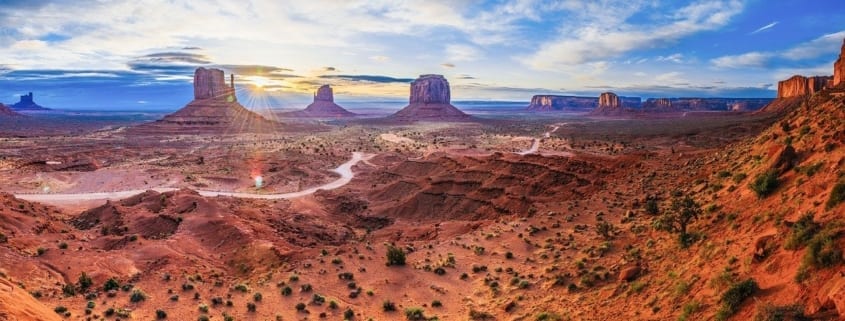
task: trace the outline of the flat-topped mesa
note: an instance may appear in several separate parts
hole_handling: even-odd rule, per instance
[[[214,98],[221,99],[225,99],[229,101],[235,101],[237,100],[234,87],[234,75],[230,75],[230,85],[226,84],[225,76],[223,70],[212,68],[208,69],[201,67],[196,69],[194,77],[194,99],[197,100]]]
[[[390,116],[391,118],[405,121],[428,120],[465,120],[471,117],[450,104],[451,96],[449,84],[444,76],[428,74],[422,75],[410,84],[410,88],[409,105]]]
[[[603,109],[601,108],[613,110],[617,109],[621,109],[623,106],[621,99],[614,93],[610,92],[606,92],[599,95],[598,108]]]
[[[314,102],[321,101],[329,102],[333,102],[333,89],[328,85],[322,85],[321,88],[320,86],[314,96]]]
[[[673,104],[671,99],[667,98],[650,98],[645,101],[642,106],[642,111],[649,112],[674,112],[679,111]]]
[[[412,104],[416,103],[431,104],[450,104],[450,87],[448,82],[444,76],[433,74],[425,74],[427,75],[422,75],[411,83],[409,103]]]
[[[565,96],[555,95],[534,95],[528,107],[528,110],[535,111],[578,111],[589,110],[595,108],[598,100],[594,97]]]
[[[832,81],[832,87],[836,87],[845,82],[845,41],[844,39],[840,54],[838,58],[834,64],[834,73]]]
[[[828,76],[819,76],[807,77],[796,75],[786,80],[778,82],[778,93],[777,98],[784,98],[808,96],[827,88],[830,84],[832,77]]]

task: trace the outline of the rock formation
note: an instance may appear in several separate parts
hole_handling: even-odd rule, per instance
[[[619,96],[614,93],[610,92],[601,93],[598,99],[598,106],[590,114],[606,115],[611,114],[616,114],[625,112],[624,105],[622,101]]]
[[[425,120],[466,120],[471,117],[450,104],[451,96],[450,89],[448,81],[441,75],[432,75],[422,75],[410,84],[410,90],[409,105],[389,117],[398,120],[406,121]]]
[[[650,98],[643,103],[642,107],[642,111],[647,112],[676,112],[681,111],[673,105],[672,99],[667,98]]]
[[[0,117],[9,117],[20,116],[22,115],[14,111],[7,106],[1,103],[0,104]]]
[[[554,95],[537,95],[533,96],[527,110],[534,111],[583,111],[595,108],[597,102],[596,98],[592,97],[562,96]]]
[[[805,96],[813,94],[827,88],[833,77],[827,76],[819,76],[807,77],[796,75],[786,80],[778,82],[778,91],[777,98],[785,98]]]
[[[273,131],[278,128],[278,122],[268,120],[257,114],[247,109],[237,102],[235,95],[233,76],[230,77],[230,86],[225,85],[223,70],[201,68],[196,69],[194,77],[194,89],[195,99],[179,110],[155,122],[140,125],[136,127],[136,131],[143,132],[182,132],[187,131],[222,132],[238,132]]]
[[[230,86],[226,85],[225,77],[223,71],[218,69],[208,69],[201,67],[196,69],[194,77],[194,100],[217,98],[231,99],[231,101],[237,101],[234,88],[234,75],[230,75]]]
[[[43,110],[49,110],[49,109],[41,106],[34,102],[34,96],[32,92],[25,95],[21,95],[19,102],[15,103],[10,106],[13,110],[26,110],[30,111]]]
[[[281,114],[284,116],[291,117],[352,117],[357,115],[349,111],[334,103],[332,88],[328,85],[324,85],[319,87],[313,98],[313,102],[307,106],[304,110]]]
[[[550,95],[534,95],[527,109],[530,111],[561,111],[582,112],[595,110],[599,104],[599,99],[595,97],[567,96]],[[618,96],[621,104],[628,108],[638,108],[641,104],[641,98],[637,97],[624,97]]]
[[[843,41],[843,45],[841,49],[840,55],[834,64],[834,74],[831,86],[834,87],[838,86],[843,83],[845,83],[845,41]]]

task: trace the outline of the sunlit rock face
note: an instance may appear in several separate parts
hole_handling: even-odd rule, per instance
[[[810,95],[820,91],[828,87],[833,78],[829,76],[819,76],[807,77],[796,75],[786,80],[778,82],[778,98],[786,98]]]
[[[233,79],[231,79],[231,83],[227,85],[223,70],[213,68],[209,69],[201,67],[196,69],[194,77],[194,99],[196,100],[214,98],[221,98],[225,99],[236,100],[234,89]]]
[[[606,110],[615,110],[623,108],[622,102],[618,96],[614,93],[610,92],[604,92],[599,97],[598,108]]]
[[[843,83],[845,83],[845,41],[843,41],[843,45],[841,49],[840,55],[834,64],[834,74],[831,85],[834,86],[838,86]]]
[[[580,111],[593,109],[596,107],[597,101],[595,97],[560,96],[558,95],[537,95],[533,96],[527,110],[536,111]]]
[[[397,120],[406,121],[429,120],[461,120],[468,119],[471,117],[450,104],[451,96],[449,84],[445,77],[441,75],[422,75],[410,84],[410,90],[409,105],[389,117]]]

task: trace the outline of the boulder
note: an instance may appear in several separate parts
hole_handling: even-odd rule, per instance
[[[630,266],[632,267],[627,267],[620,270],[619,275],[619,280],[629,282],[634,280],[639,277],[639,276],[642,271],[641,267],[637,266]]]

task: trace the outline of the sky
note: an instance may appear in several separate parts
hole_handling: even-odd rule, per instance
[[[70,1],[0,0],[0,103],[15,103],[20,95],[31,91],[40,105],[61,109],[177,109],[192,99],[191,79],[196,66],[214,67],[235,73],[240,100],[248,105],[305,105],[320,84],[333,85],[336,101],[407,100],[410,81],[422,74],[444,74],[451,84],[453,100],[489,100],[528,101],[534,94],[597,95],[608,90],[624,96],[659,97],[774,97],[778,81],[795,74],[828,76],[845,38],[845,1],[837,0],[744,0],[661,1],[657,0],[516,0],[506,1],[432,0],[418,1],[296,0],[236,1],[154,0],[136,1],[74,0]]]

